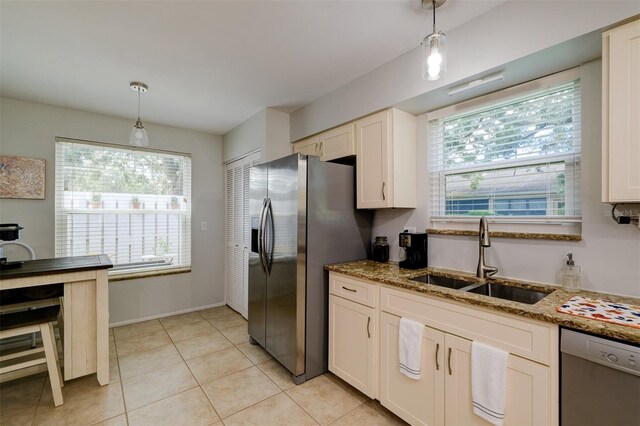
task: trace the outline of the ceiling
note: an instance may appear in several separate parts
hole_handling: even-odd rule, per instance
[[[129,89],[129,81],[142,81],[149,85],[149,92],[142,95],[142,120],[221,135],[267,106],[291,112],[414,48],[431,29],[431,13],[421,9],[419,0],[350,1],[310,0],[251,1],[15,1],[0,0],[0,95],[14,98],[134,119],[137,111],[136,94]],[[449,0],[437,11],[438,29],[445,32],[493,8],[506,0]]]

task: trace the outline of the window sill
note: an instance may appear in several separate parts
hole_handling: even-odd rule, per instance
[[[182,267],[180,268],[176,268],[161,270],[151,270],[136,272],[127,272],[109,275],[109,283],[113,282],[136,279],[154,277],[177,274],[187,273],[191,273],[191,267]]]
[[[538,240],[569,241],[582,241],[582,236],[579,234],[562,234],[548,233],[516,232],[494,231],[489,231],[490,237],[495,238],[527,239]],[[425,231],[431,235],[442,235],[465,236],[478,236],[478,231],[471,230],[447,229],[438,229],[430,228]]]

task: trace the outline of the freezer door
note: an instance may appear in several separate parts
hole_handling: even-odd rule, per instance
[[[307,164],[307,233],[306,256],[306,350],[305,379],[309,379],[327,371],[328,337],[328,274],[324,269],[324,265],[332,263],[366,259],[371,242],[371,210],[355,210],[355,169],[351,166],[324,162],[315,157],[309,157]]]
[[[265,324],[266,306],[266,289],[267,279],[264,266],[261,239],[263,235],[264,209],[267,198],[267,175],[268,167],[266,164],[252,167],[250,177],[250,204],[249,209],[251,229],[251,246],[248,269],[249,273],[248,286],[248,334],[264,348],[266,343],[265,336],[266,328]]]
[[[268,210],[265,218],[266,230],[265,234],[266,264],[268,271],[266,295],[266,349],[272,355],[295,376],[304,374],[305,324],[305,283],[306,201],[306,157],[298,155],[292,155],[269,163],[267,198]]]

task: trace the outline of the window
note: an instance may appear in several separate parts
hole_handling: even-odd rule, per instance
[[[580,85],[576,70],[571,70],[428,114],[430,146],[430,202],[432,222],[477,222],[477,216],[487,215],[493,222],[562,224],[580,222]]]
[[[56,138],[56,219],[55,252],[57,257],[88,255],[106,253],[114,264],[114,273],[189,267],[191,262],[191,159],[189,155],[157,151],[134,149],[128,147]]]

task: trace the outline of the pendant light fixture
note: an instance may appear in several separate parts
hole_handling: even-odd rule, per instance
[[[422,48],[422,78],[430,81],[438,80],[444,71],[446,71],[446,34],[436,31],[436,9],[444,4],[447,0],[422,0],[422,8],[428,10],[433,9],[433,32],[429,35],[425,37],[421,44]]]
[[[140,94],[148,91],[148,87],[146,84],[139,82],[130,82],[130,88],[138,93],[138,117],[136,122],[130,134],[129,143],[130,145],[138,147],[149,147],[149,141],[148,136],[146,130],[142,124],[140,118]]]

